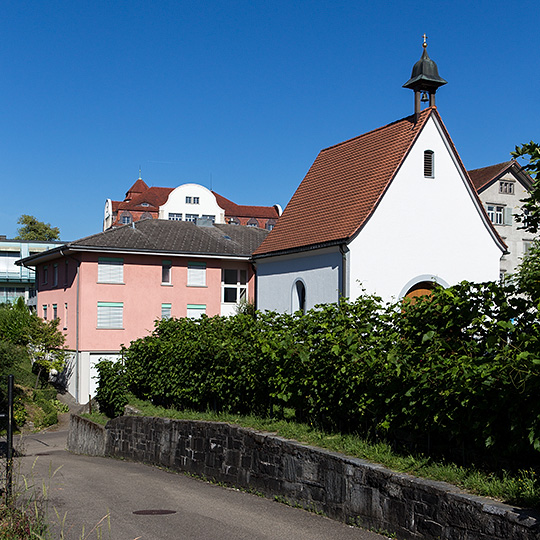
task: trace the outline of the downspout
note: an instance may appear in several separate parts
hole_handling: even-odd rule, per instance
[[[77,264],[76,275],[77,282],[76,289],[76,353],[74,370],[75,384],[75,398],[78,403],[79,401],[80,388],[79,365],[80,361],[79,340],[80,312],[80,261],[74,257],[64,254],[63,249],[60,249],[60,254],[64,257],[74,260]]]
[[[343,298],[348,298],[349,294],[348,280],[349,272],[349,250],[346,244],[340,244],[339,248],[341,253],[342,258],[341,269],[341,285],[340,296]]]

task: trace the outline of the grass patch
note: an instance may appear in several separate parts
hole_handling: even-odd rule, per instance
[[[535,470],[521,470],[516,475],[503,471],[498,473],[488,472],[451,463],[436,462],[424,455],[401,454],[392,449],[390,445],[382,441],[372,442],[357,435],[333,433],[326,432],[309,425],[296,423],[290,420],[245,416],[213,411],[203,412],[169,409],[157,406],[130,396],[129,402],[141,415],[176,419],[224,422],[275,434],[281,437],[380,464],[396,472],[401,472],[428,479],[447,482],[474,494],[493,498],[509,504],[540,509],[540,485]],[[107,416],[97,413],[81,415],[101,424],[105,424],[108,420]]]

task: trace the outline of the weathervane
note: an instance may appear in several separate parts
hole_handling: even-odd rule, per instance
[[[423,37],[423,47],[426,48],[427,48],[427,36],[424,32]]]

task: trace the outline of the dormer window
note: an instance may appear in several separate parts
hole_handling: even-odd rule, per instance
[[[192,197],[190,196],[186,196],[185,200],[186,204],[192,204]]]
[[[186,204],[198,204],[200,203],[200,199],[201,198],[197,197],[186,196],[185,200]]]
[[[424,177],[429,178],[434,178],[434,152],[431,150],[425,150],[424,153]]]
[[[139,206],[146,207],[150,206],[149,203],[145,202],[144,202]]]

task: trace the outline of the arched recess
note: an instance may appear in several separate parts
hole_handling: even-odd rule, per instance
[[[412,298],[428,294],[431,294],[431,292],[435,287],[440,286],[446,288],[450,285],[444,280],[439,277],[428,274],[417,276],[409,281],[403,288],[399,296],[399,301],[405,297]]]
[[[301,311],[305,314],[306,308],[306,287],[304,282],[302,279],[298,279],[293,283],[292,296],[292,313],[297,311]]]

